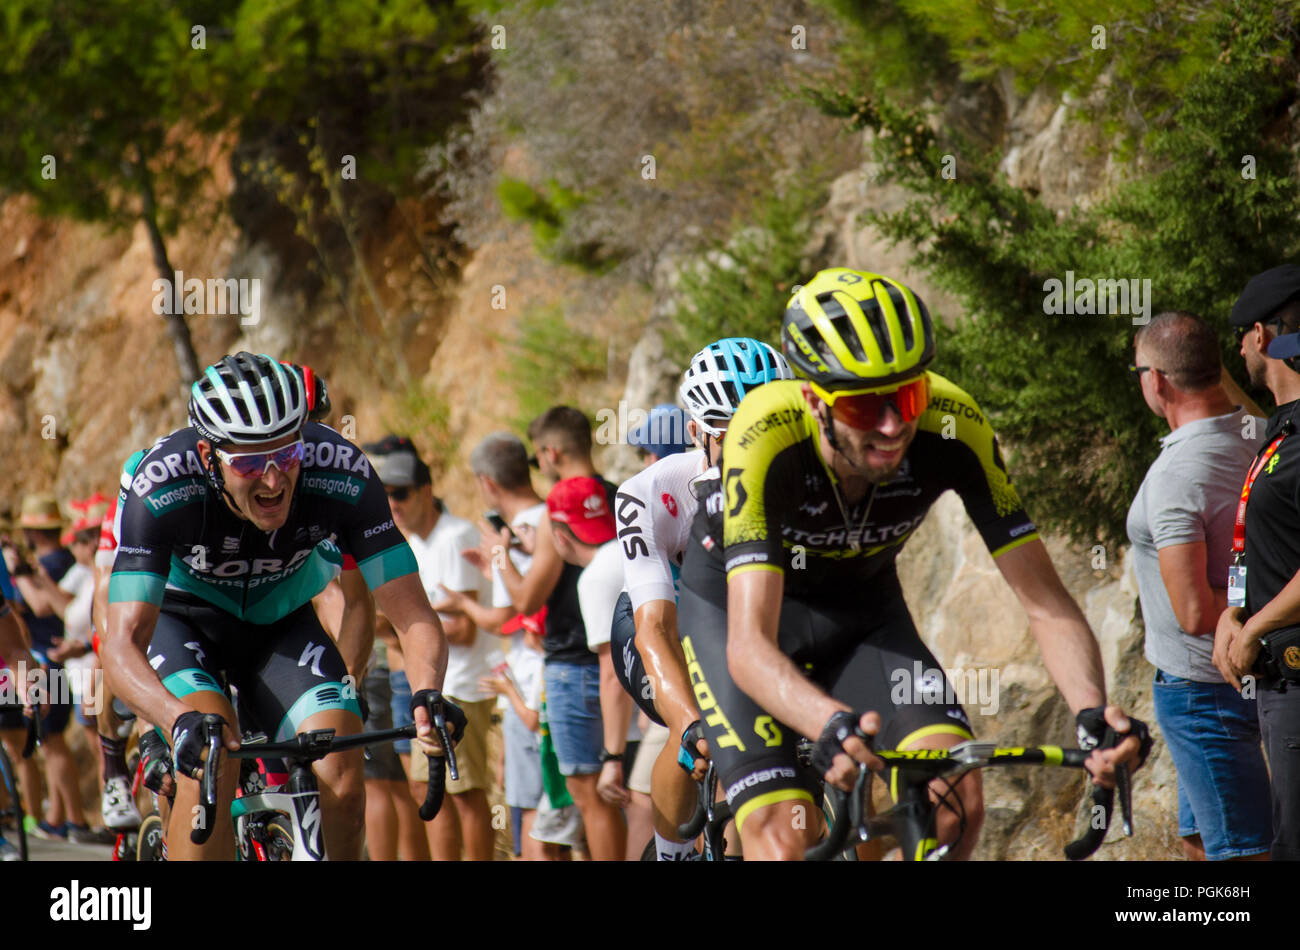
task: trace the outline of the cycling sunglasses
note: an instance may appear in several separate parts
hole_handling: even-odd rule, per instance
[[[215,449],[217,456],[231,468],[234,473],[242,478],[253,479],[262,477],[270,465],[274,465],[282,474],[291,471],[302,462],[305,452],[304,444],[301,439],[291,444],[270,452],[229,453],[221,449]]]
[[[389,499],[400,503],[406,501],[410,495],[413,489],[407,486],[402,486],[398,487],[385,487],[386,494]]]
[[[928,406],[928,378],[924,375],[901,385],[886,389],[837,391],[827,392],[815,383],[811,384],[814,392],[828,404],[833,418],[855,429],[862,430],[875,429],[886,406],[892,406],[905,423],[911,422],[919,417]]]

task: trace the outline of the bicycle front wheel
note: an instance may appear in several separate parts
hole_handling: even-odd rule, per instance
[[[291,825],[283,819],[275,819],[268,822],[266,826],[266,839],[263,844],[267,861],[291,861],[294,849],[294,837]]]
[[[157,862],[166,861],[166,850],[163,820],[161,816],[155,813],[144,818],[138,831],[137,852],[137,862]]]

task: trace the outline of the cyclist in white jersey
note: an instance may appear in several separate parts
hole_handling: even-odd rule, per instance
[[[699,731],[699,717],[689,665],[681,647],[676,612],[676,579],[698,504],[691,485],[720,460],[722,443],[729,420],[747,391],[772,380],[793,378],[792,371],[780,353],[756,339],[736,337],[717,340],[693,356],[678,392],[690,418],[686,430],[700,450],[671,455],[652,464],[623,483],[616,496],[615,511],[623,551],[626,587],[616,609],[612,642],[617,673],[638,704],[654,720],[667,726],[674,740],[666,744],[655,763],[651,784],[658,860],[683,860],[695,852],[693,842],[680,842],[676,827],[691,818],[697,793],[693,778],[703,777],[705,747]],[[679,766],[679,753],[689,755],[693,763],[692,775]]]

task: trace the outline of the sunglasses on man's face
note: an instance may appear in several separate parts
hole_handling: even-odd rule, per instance
[[[304,458],[305,448],[303,441],[299,440],[291,444],[269,452],[230,453],[222,449],[215,449],[216,454],[220,460],[226,463],[237,476],[247,479],[256,479],[262,477],[269,466],[274,465],[282,473],[288,473],[298,466]]]
[[[395,501],[401,503],[406,501],[411,493],[412,489],[407,486],[399,487],[387,488],[386,493],[390,501]]]
[[[829,406],[833,418],[855,429],[862,430],[872,430],[878,427],[882,414],[887,407],[893,408],[905,424],[918,419],[928,406],[928,377],[921,376],[913,380],[896,387],[884,390],[826,392],[814,383],[812,388]]]

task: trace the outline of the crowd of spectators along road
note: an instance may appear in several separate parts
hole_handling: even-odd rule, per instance
[[[427,827],[416,815],[428,766],[406,744],[375,746],[366,756],[366,846],[371,859],[491,860],[507,812],[514,854],[527,860],[636,859],[651,834],[650,770],[669,733],[639,714],[615,676],[609,641],[615,603],[623,587],[623,561],[613,509],[616,488],[593,467],[591,424],[580,409],[557,405],[531,422],[526,438],[502,431],[482,439],[469,456],[484,515],[453,514],[435,494],[428,464],[411,440],[394,434],[363,446],[387,492],[394,521],[416,554],[421,582],[440,617],[451,650],[443,691],[465,710],[470,728],[457,750],[461,778],[448,786],[450,804]],[[1133,370],[1146,403],[1171,428],[1130,507],[1127,525],[1143,611],[1156,717],[1178,775],[1178,835],[1189,859],[1300,859],[1300,587],[1300,443],[1287,445],[1300,404],[1300,267],[1281,265],[1251,279],[1230,317],[1253,387],[1270,391],[1278,407],[1266,421],[1250,415],[1225,389],[1218,338],[1204,319],[1187,312],[1161,312],[1136,333]],[[5,532],[3,592],[23,619],[37,658],[66,673],[71,695],[55,690],[45,724],[43,769],[18,755],[26,732],[19,707],[0,706],[0,736],[19,769],[32,834],[83,843],[111,841],[111,831],[90,828],[65,732],[74,714],[98,756],[109,828],[137,819],[120,783],[121,741],[96,726],[91,619],[96,547],[112,549],[100,532],[111,505],[102,495],[70,502],[66,514],[52,495],[28,495],[13,529]],[[396,635],[380,615],[362,687],[369,704],[368,730],[409,723],[410,692]],[[646,463],[689,448],[683,412],[661,405],[632,439]],[[544,498],[535,488],[533,468],[550,487]]]
[[[470,726],[457,751],[461,778],[447,786],[452,805],[427,826],[427,842],[414,813],[414,800],[422,796],[425,764],[402,749],[373,752],[367,763],[367,840],[371,857],[491,859],[497,826],[488,796],[495,780],[510,811],[516,853],[528,860],[566,860],[575,846],[596,861],[636,858],[652,835],[649,769],[668,735],[660,726],[652,730],[653,743],[640,741],[649,723],[637,721],[632,700],[616,679],[609,644],[615,603],[623,587],[623,555],[615,541],[614,486],[594,470],[590,421],[579,409],[557,405],[529,425],[532,457],[519,436],[503,432],[489,435],[471,452],[470,463],[486,515],[475,524],[450,512],[433,492],[428,466],[410,440],[395,435],[363,446],[386,489],[395,522],[415,552],[422,584],[439,613],[450,647],[443,692],[466,711]],[[396,638],[380,618],[374,661],[366,680],[373,729],[407,720],[408,691]],[[659,407],[634,439],[647,463],[686,448],[685,415],[675,407]],[[488,740],[495,715],[501,723],[501,757],[492,762]],[[532,468],[552,485],[544,500],[533,487]],[[649,432],[675,433],[671,441],[649,443]]]

